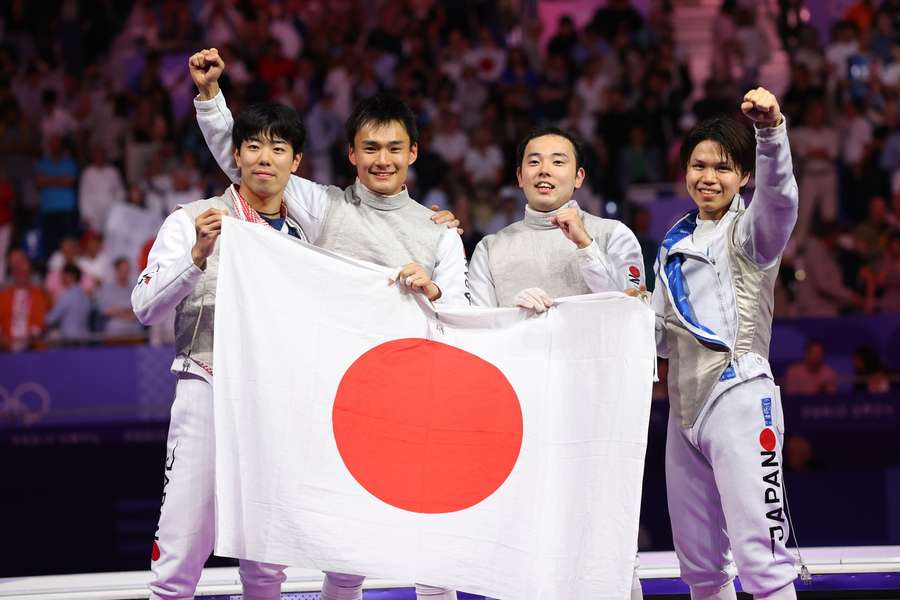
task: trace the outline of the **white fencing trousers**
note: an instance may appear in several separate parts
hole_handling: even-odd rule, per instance
[[[213,550],[215,531],[214,475],[215,449],[212,385],[203,378],[189,374],[180,374],[177,382],[168,435],[163,497],[152,562],[151,600],[180,600],[193,598],[204,565]],[[239,570],[246,600],[279,600],[281,583],[285,580],[284,566],[241,560]]]
[[[716,592],[727,586],[737,571],[744,590],[758,597],[789,587],[797,575],[793,557],[786,548],[789,530],[784,504],[781,458],[784,430],[780,399],[774,382],[765,376],[736,385],[719,396],[699,419],[692,430],[685,430],[670,414],[666,450],[666,475],[668,502],[674,542],[683,580],[698,593]],[[692,436],[698,441],[696,446],[689,441]]]
[[[362,585],[365,577],[361,576],[331,572],[326,572],[321,594],[321,600],[362,600]],[[415,583],[417,600],[457,600],[457,592],[443,588],[429,586]]]
[[[737,600],[736,592],[732,581],[730,581],[723,588],[698,588],[692,587],[690,591],[691,600]]]

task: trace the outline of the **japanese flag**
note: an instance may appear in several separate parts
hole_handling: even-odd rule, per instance
[[[654,360],[652,312],[637,300],[615,293],[564,299],[542,316],[521,309],[433,309],[421,296],[387,282],[391,270],[323,252],[263,227],[225,219],[221,238],[215,325],[215,378],[217,554],[281,564],[418,582],[501,598],[627,598],[634,559]]]

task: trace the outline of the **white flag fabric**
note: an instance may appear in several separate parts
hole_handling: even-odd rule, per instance
[[[627,599],[635,553],[655,351],[652,312],[638,300],[614,293],[563,299],[543,315],[520,309],[433,308],[422,297],[388,281],[391,270],[313,248],[266,228],[225,218],[221,238],[215,322],[216,553],[227,556],[428,584],[506,599],[568,598]]]

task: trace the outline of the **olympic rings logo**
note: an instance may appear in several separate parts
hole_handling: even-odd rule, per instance
[[[11,394],[4,386],[0,385],[0,423],[11,423],[29,426],[40,421],[50,410],[50,394],[44,386],[36,382],[28,382],[18,385]]]

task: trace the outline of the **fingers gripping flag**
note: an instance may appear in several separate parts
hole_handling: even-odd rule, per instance
[[[441,309],[437,315],[421,296],[387,284],[391,270],[337,256],[261,228],[225,219],[220,244],[215,346],[217,553],[228,556],[439,585],[500,598],[627,598],[635,552],[654,356],[652,312],[636,300],[613,293],[565,299],[543,316],[518,309]]]

